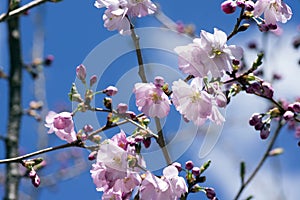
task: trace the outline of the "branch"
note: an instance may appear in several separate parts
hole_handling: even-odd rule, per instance
[[[281,118],[278,123],[278,125],[272,138],[263,156],[254,170],[249,177],[241,186],[234,200],[238,200],[238,199],[243,191],[249,183],[250,183],[257,173],[261,168],[264,163],[268,157],[269,155],[269,153],[273,147],[274,144],[280,132],[280,131],[284,124],[282,121],[282,118]]]
[[[143,83],[147,83],[147,79],[145,73],[143,60],[141,51],[139,42],[139,38],[136,34],[134,28],[134,26],[129,19],[128,17],[129,23],[130,21],[131,36],[134,43],[137,57],[139,66],[139,71],[138,73]]]
[[[12,158],[11,158],[0,160],[0,164],[9,163],[17,163],[21,161],[30,157],[38,155],[49,152],[54,151],[60,149],[71,147],[79,147],[84,148],[82,141],[78,140],[74,141],[74,142],[61,145],[55,147],[51,147],[44,149],[36,151],[31,153],[16,157]]]
[[[227,41],[233,37],[233,36],[239,32],[239,28],[242,20],[243,20],[243,14],[245,9],[243,8],[242,7],[240,14],[238,19],[237,17],[237,21],[232,32],[227,36]]]
[[[9,103],[8,108],[8,113],[7,134],[5,142],[6,154],[6,158],[16,157],[19,153],[19,135],[21,123],[22,113],[22,107],[21,103],[22,99],[22,61],[19,20],[18,16],[7,20],[8,32],[9,59],[10,65],[8,81],[9,79],[8,91],[9,89],[8,100]],[[13,200],[18,199],[18,194],[19,184],[20,180],[19,167],[18,163],[10,163],[6,165],[5,193],[4,198],[6,200]],[[17,2],[14,6],[17,8],[19,5]],[[8,5],[10,8],[10,1],[8,1]]]
[[[0,17],[0,22],[2,22],[11,18],[15,16],[19,15],[23,13],[31,8],[35,7],[39,5],[48,1],[50,0],[34,0],[29,3],[24,5],[24,6],[18,8],[6,13],[1,14]]]
[[[155,117],[155,122],[157,129],[158,135],[157,142],[162,150],[163,154],[168,165],[172,164],[172,160],[171,159],[168,151],[166,147],[166,145],[163,134],[161,125],[160,120],[159,118]]]

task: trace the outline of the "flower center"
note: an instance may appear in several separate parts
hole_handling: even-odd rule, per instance
[[[157,104],[158,103],[162,100],[161,96],[160,96],[155,92],[154,91],[151,95],[151,98],[153,102]]]
[[[201,97],[200,92],[196,91],[198,92],[195,92],[193,96],[191,98],[192,103],[194,103],[201,99]]]

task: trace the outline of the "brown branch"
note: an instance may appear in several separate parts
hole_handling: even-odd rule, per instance
[[[280,131],[284,124],[281,118],[278,123],[278,125],[272,138],[271,139],[269,144],[266,150],[258,164],[247,180],[242,184],[237,194],[234,199],[234,200],[238,200],[238,199],[243,191],[246,187],[252,180],[256,175],[261,168],[263,164],[264,164],[266,160],[269,156],[269,153],[273,147],[274,144],[280,132]]]
[[[8,117],[7,134],[5,142],[6,148],[6,157],[9,158],[18,156],[19,144],[19,133],[21,124],[22,112],[22,108],[21,104],[22,96],[21,86],[22,82],[22,68],[21,45],[20,36],[19,19],[18,17],[14,17],[7,20],[8,29],[8,41],[10,61],[10,68],[8,80],[9,80],[8,91],[9,89],[8,99],[9,97]],[[4,198],[6,200],[14,200],[18,199],[18,192],[19,184],[20,180],[19,167],[18,163],[8,163],[6,167],[5,193]],[[20,5],[16,4],[15,6],[16,8]],[[10,1],[8,1],[9,5],[10,7]]]
[[[0,164],[9,163],[18,163],[25,159],[30,158],[30,157],[42,154],[53,151],[65,148],[72,147],[79,147],[84,148],[84,147],[81,141],[79,140],[75,141],[74,142],[61,145],[53,147],[51,147],[36,151],[31,153],[16,157],[0,160]]]
[[[34,0],[23,6],[6,13],[1,14],[0,17],[0,22],[2,22],[6,20],[10,19],[15,16],[17,16],[25,12],[31,8],[35,7],[39,5],[48,1],[49,0]]]

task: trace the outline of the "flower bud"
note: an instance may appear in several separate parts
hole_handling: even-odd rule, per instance
[[[143,145],[144,143],[145,148],[149,148],[151,144],[151,138],[149,137],[143,140]]]
[[[270,124],[265,124],[265,127],[264,125],[260,132],[260,135],[261,139],[267,139],[270,133]]]
[[[273,96],[274,90],[271,85],[270,83],[264,82],[262,83],[263,95],[268,98],[272,98]]]
[[[227,99],[225,95],[223,94],[225,93],[218,93],[216,97],[216,102],[218,106],[219,107],[223,108],[224,107],[227,105]]]
[[[32,179],[37,175],[36,171],[33,169],[29,172],[28,176]]]
[[[45,66],[49,66],[53,63],[54,57],[53,55],[48,55],[44,60],[44,64]]]
[[[135,142],[142,142],[144,139],[144,137],[140,135],[138,135],[134,137]]]
[[[83,131],[86,132],[92,132],[93,131],[93,127],[89,124],[87,124],[83,127]]]
[[[271,149],[273,150],[269,151],[269,156],[275,156],[280,155],[284,152],[283,148],[274,148],[276,149]]]
[[[224,1],[221,5],[221,7],[222,11],[226,13],[226,14],[230,14],[235,12],[237,4],[236,6],[236,3],[231,0],[228,0]]]
[[[193,167],[192,170],[192,174],[195,176],[199,176],[200,174],[200,168],[198,167]]]
[[[249,121],[249,123],[251,126],[255,126],[257,124],[261,122],[262,116],[262,115],[258,113],[254,113],[251,117]]]
[[[90,78],[90,87],[92,87],[97,81],[97,76],[96,75],[92,75]]]
[[[252,1],[246,1],[245,4],[245,10],[249,11],[250,12],[254,10],[254,2]]]
[[[36,187],[38,187],[40,184],[40,179],[38,175],[37,176],[37,173],[35,177],[30,180],[32,180],[32,184]]]
[[[185,164],[185,168],[188,170],[190,170],[194,167],[194,163],[191,161],[187,161]]]
[[[78,66],[77,66],[76,70],[76,74],[79,79],[83,82],[85,82],[86,74],[86,69],[84,65],[82,64]]]
[[[113,86],[111,86],[107,87],[104,91],[103,89],[103,93],[104,93],[108,96],[113,96],[117,94],[118,90],[117,88]]]
[[[289,120],[293,118],[294,117],[294,113],[291,111],[289,110],[285,112],[283,116],[283,117],[285,120]]]
[[[182,169],[182,167],[180,163],[176,162],[172,163],[172,165],[176,167],[179,173]]]
[[[163,77],[157,76],[156,76],[154,80],[154,84],[155,86],[160,88],[164,85],[164,81]]]
[[[205,192],[208,199],[212,199],[217,196],[216,195],[216,194],[213,188],[205,188]]]
[[[88,159],[89,160],[91,161],[96,159],[97,155],[97,151],[93,151],[89,154]]]
[[[126,111],[128,110],[128,105],[124,103],[119,103],[117,107],[117,111],[119,114],[123,114],[127,112]]]

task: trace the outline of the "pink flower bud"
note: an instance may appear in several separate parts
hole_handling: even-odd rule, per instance
[[[144,143],[145,148],[149,148],[151,144],[151,138],[149,137],[143,140],[143,145]]]
[[[194,163],[191,161],[187,161],[185,164],[185,168],[188,170],[190,170],[194,167]]]
[[[216,102],[218,106],[219,107],[223,108],[224,107],[227,105],[227,99],[225,95],[223,94],[225,93],[220,93],[218,94],[217,94],[216,98]]]
[[[124,114],[127,110],[128,109],[128,105],[124,103],[119,103],[121,104],[118,104],[117,108],[117,112],[120,114]]]
[[[32,184],[36,187],[38,187],[40,184],[40,179],[38,175],[37,176],[37,173],[35,177],[30,180],[32,180]]]
[[[85,125],[83,128],[84,132],[92,132],[93,131],[93,127],[89,124]]]
[[[49,66],[53,63],[54,57],[53,55],[49,55],[45,58],[44,63],[44,65],[47,66]]]
[[[31,178],[34,178],[37,174],[35,170],[33,169],[29,172],[28,176]]]
[[[156,76],[154,80],[154,83],[156,87],[162,87],[164,85],[164,81],[163,77],[157,76]]]
[[[92,75],[90,78],[90,87],[92,87],[97,81],[97,76],[96,75]]]
[[[95,160],[97,156],[97,151],[94,151],[90,153],[88,157],[88,160],[93,161],[91,160]]]
[[[118,90],[117,88],[113,86],[111,86],[107,87],[104,91],[103,89],[103,93],[104,93],[108,96],[113,96],[117,94]]]
[[[77,66],[76,70],[76,74],[78,78],[82,81],[85,81],[86,75],[86,69],[84,65],[82,64],[78,66]]]
[[[172,165],[176,167],[179,173],[182,169],[182,167],[180,163],[176,162],[172,163]]]
[[[235,12],[237,4],[236,6],[236,3],[231,0],[227,0],[225,1],[221,4],[221,8],[226,14],[230,14]]]
[[[285,112],[283,116],[283,117],[285,120],[289,120],[293,118],[294,117],[294,113],[291,111],[289,110]]]
[[[200,168],[198,167],[193,167],[192,170],[192,174],[195,176],[199,176],[200,174]]]

